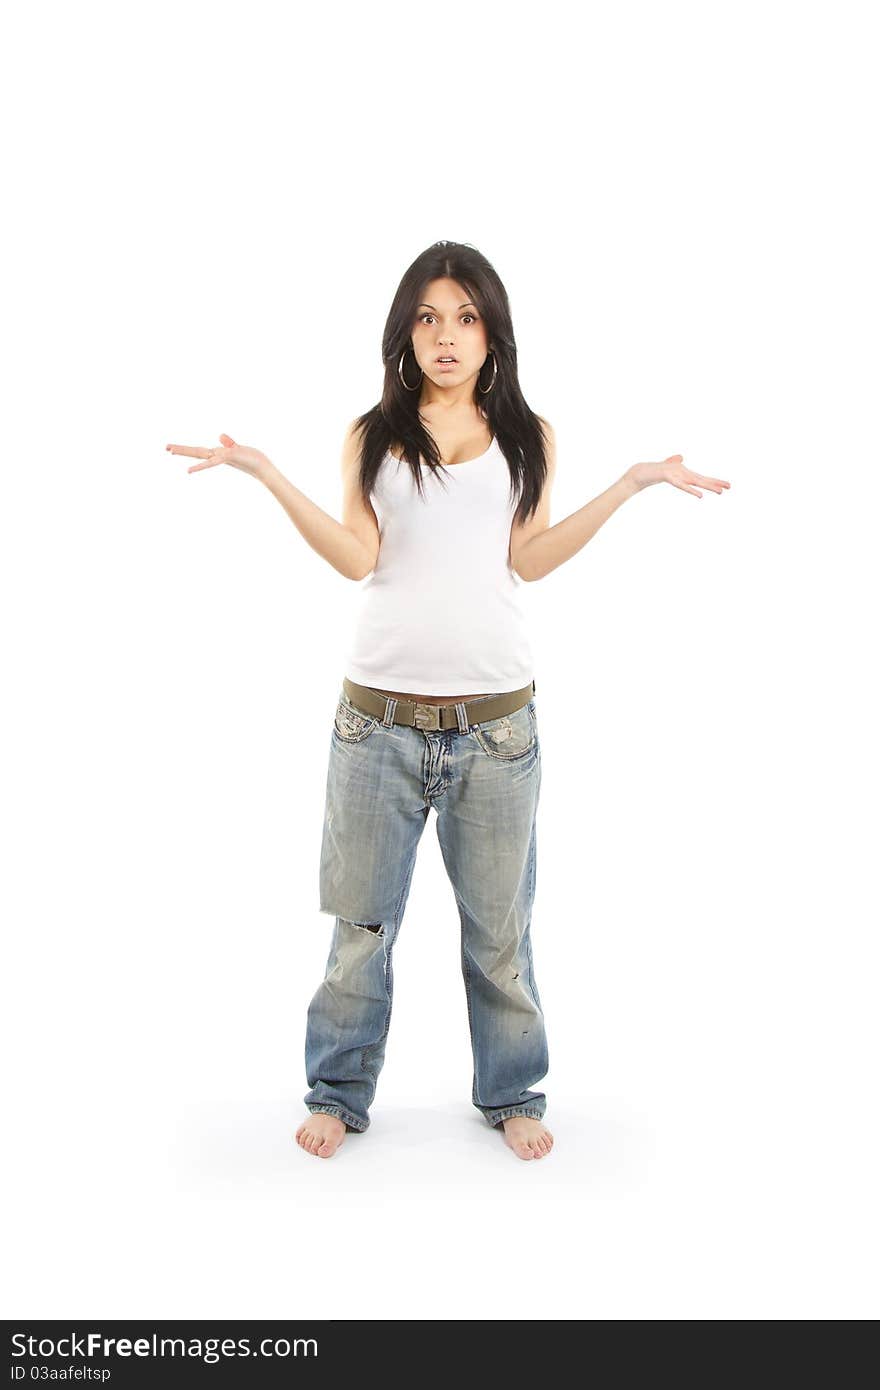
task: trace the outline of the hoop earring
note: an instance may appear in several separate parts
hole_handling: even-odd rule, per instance
[[[493,362],[493,375],[492,380],[489,386],[485,388],[479,385],[479,375],[478,378],[478,388],[482,394],[486,394],[493,389],[497,376],[498,371],[497,366],[497,358],[493,350],[492,352]]]
[[[424,373],[420,371],[420,381],[413,386],[408,386],[403,375],[403,362],[407,349],[405,348],[400,358],[398,366],[398,374],[405,389],[410,390],[417,390],[421,384]]]

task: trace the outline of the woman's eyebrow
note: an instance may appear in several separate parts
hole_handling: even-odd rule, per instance
[[[417,307],[426,307],[430,309],[434,312],[438,312],[435,307],[429,304],[423,303]],[[477,307],[472,301],[466,301],[465,303],[459,306],[459,310],[469,305],[473,305],[473,307]]]

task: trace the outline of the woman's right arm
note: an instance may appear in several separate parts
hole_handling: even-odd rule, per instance
[[[359,485],[359,443],[354,421],[347,430],[342,453],[343,519],[341,523],[325,512],[283,476],[267,456],[255,448],[239,444],[227,434],[220,434],[221,446],[211,448],[168,443],[165,448],[172,453],[200,460],[187,469],[191,473],[215,467],[222,463],[238,468],[264,483],[282,505],[301,534],[311,547],[345,577],[359,581],[372,571],[377,563],[380,540],[378,523],[372,506],[363,502]]]
[[[359,438],[352,423],[346,432],[341,461],[341,471],[343,487],[343,520],[339,522],[328,514],[288,480],[271,461],[256,474],[281,504],[300,533],[310,546],[346,578],[361,580],[373,570],[377,562],[380,542],[378,523],[372,506],[363,502],[358,481],[359,469]]]

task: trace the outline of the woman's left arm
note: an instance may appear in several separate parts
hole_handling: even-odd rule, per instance
[[[705,476],[693,472],[684,466],[681,455],[673,455],[661,462],[646,462],[633,465],[612,485],[577,511],[551,527],[547,527],[528,538],[518,551],[516,569],[521,578],[528,581],[543,578],[580,551],[624,501],[648,487],[661,482],[666,482],[697,497],[702,497],[701,487],[719,494],[731,485],[728,481]]]

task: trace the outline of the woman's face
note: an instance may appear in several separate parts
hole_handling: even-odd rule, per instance
[[[439,388],[473,389],[474,380],[486,360],[488,345],[485,327],[476,304],[468,299],[467,291],[452,278],[440,278],[429,282],[424,292],[424,302],[416,308],[416,319],[412,328],[412,342],[418,364],[427,378]],[[451,357],[456,360],[447,366],[437,360],[442,357]]]

